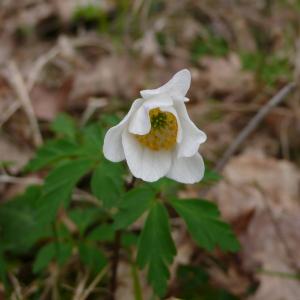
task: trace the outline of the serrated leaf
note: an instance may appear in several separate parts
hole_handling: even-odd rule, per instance
[[[167,287],[167,282],[169,275],[168,265],[172,263],[174,255],[176,254],[176,249],[171,236],[168,214],[165,207],[159,203],[155,203],[151,209],[147,218],[139,240],[138,247],[137,263],[142,268],[148,265],[148,280],[157,295],[163,296]]]
[[[45,269],[52,260],[54,259],[56,251],[56,247],[55,243],[49,243],[41,248],[37,254],[36,258],[33,265],[33,272],[36,273],[37,273]]]
[[[237,251],[239,248],[239,243],[229,225],[220,219],[220,214],[216,205],[208,201],[197,199],[182,200],[174,199],[171,204],[177,212],[185,221],[190,233],[199,246],[209,251],[213,250],[218,245],[223,251]]]
[[[73,139],[75,138],[77,130],[76,125],[74,119],[69,116],[70,115],[64,114],[62,113],[57,116],[51,125],[51,128],[56,134],[61,135],[68,138]]]
[[[102,160],[97,167],[93,173],[91,181],[91,188],[92,192],[99,200],[103,201],[104,207],[111,208],[109,207],[117,206],[121,199],[122,195],[124,191],[124,184],[122,176],[123,174],[123,166],[120,164],[113,163],[106,160]]]
[[[43,236],[48,236],[49,232],[48,228],[40,224],[36,214],[37,210],[40,206],[41,196],[41,188],[37,186],[32,186],[27,189],[25,193],[5,203],[0,206],[0,222],[1,242],[1,246],[5,249],[12,250],[18,252],[24,252],[35,243],[37,239]]]
[[[45,144],[40,148],[38,150],[35,157],[25,166],[24,171],[27,172],[33,172],[41,169],[47,166],[49,166],[65,158],[69,158],[72,155],[76,154],[78,151],[78,145],[68,140],[52,140]]]
[[[115,230],[111,224],[104,224],[97,227],[88,234],[87,239],[93,241],[113,241],[115,232]]]
[[[107,260],[105,256],[101,250],[94,245],[90,245],[82,243],[79,246],[79,252],[80,260],[91,270],[96,273],[97,273],[107,264]]]
[[[118,213],[114,216],[114,227],[117,229],[124,229],[138,219],[149,207],[151,202],[155,196],[155,192],[152,188],[140,187],[133,189],[126,193],[123,198],[120,204]]]
[[[46,178],[43,190],[42,200],[39,208],[38,209],[38,217],[40,221],[45,223],[50,222],[54,218],[58,208],[61,206],[67,206],[69,202],[71,194],[75,186],[80,179],[90,170],[92,166],[92,161],[85,159],[80,160],[69,161],[59,166],[50,172]]]

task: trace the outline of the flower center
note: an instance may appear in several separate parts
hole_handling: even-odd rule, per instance
[[[176,140],[178,128],[176,117],[172,113],[168,112],[163,112],[158,108],[154,108],[149,111],[149,113],[151,124],[151,128],[150,132],[145,135],[135,135],[136,139],[143,145],[150,149],[155,151],[164,150],[170,150],[176,144]]]

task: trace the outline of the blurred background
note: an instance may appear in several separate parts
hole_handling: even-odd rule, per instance
[[[183,0],[179,1],[139,0],[90,0],[0,0],[0,162],[11,162],[0,175],[0,201],[3,202],[21,192],[32,178],[20,177],[22,168],[33,155],[35,150],[49,135],[49,125],[59,113],[64,112],[74,117],[81,125],[104,114],[116,113],[121,116],[139,95],[139,90],[158,87],[179,70],[187,67],[192,72],[192,83],[189,95],[188,111],[196,125],[208,134],[208,140],[200,149],[211,169],[218,164],[223,154],[253,117],[281,88],[293,81],[297,82],[300,69],[300,0]],[[186,265],[172,272],[169,295],[190,299],[207,299],[298,300],[300,293],[299,271],[300,267],[300,172],[300,104],[298,89],[290,93],[282,103],[270,111],[256,129],[240,146],[221,171],[222,178],[216,183],[205,188],[205,196],[217,203],[225,220],[231,223],[242,245],[241,251],[233,256],[219,253],[207,254],[198,249],[181,227],[175,232],[178,250],[175,266]],[[125,265],[121,266],[117,299],[133,299]],[[204,192],[200,185],[192,185],[181,192],[183,196],[195,197]],[[23,290],[32,285],[20,273],[16,284]]]

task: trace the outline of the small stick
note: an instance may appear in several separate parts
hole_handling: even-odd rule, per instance
[[[29,74],[27,81],[27,88],[30,92],[34,86],[37,79],[41,71],[45,65],[52,60],[58,55],[60,51],[58,47],[56,46],[55,46],[46,53],[38,58],[35,63]]]
[[[15,101],[4,111],[0,119],[0,129],[9,119],[20,107],[21,106],[19,102],[17,101]]]
[[[9,71],[11,76],[9,78],[13,87],[14,87],[16,92],[18,96],[18,98],[29,120],[33,135],[35,145],[39,147],[42,143],[42,137],[36,117],[31,103],[27,88],[23,78],[15,62],[11,61],[8,66]]]
[[[93,291],[99,282],[100,282],[107,271],[108,268],[106,267],[102,269],[102,270],[95,278],[92,282],[87,288],[84,292],[80,300],[84,300],[88,298],[88,297]]]
[[[239,147],[245,140],[257,127],[264,118],[270,111],[273,108],[278,105],[286,98],[289,93],[295,89],[296,85],[294,82],[291,82],[286,85],[261,108],[257,113],[250,121],[247,125],[240,133],[226,151],[222,157],[217,163],[215,169],[217,171],[221,171],[224,167],[232,155],[236,152]]]
[[[43,182],[41,179],[37,178],[29,178],[31,177],[25,178],[15,177],[4,174],[5,175],[0,175],[0,183],[9,183],[29,185],[34,184],[42,184]]]

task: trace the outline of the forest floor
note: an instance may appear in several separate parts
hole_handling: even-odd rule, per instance
[[[199,148],[207,165],[218,170],[222,178],[204,188],[201,184],[188,186],[181,192],[183,196],[196,197],[203,194],[217,203],[224,219],[231,223],[241,243],[241,251],[237,254],[227,255],[217,252],[209,255],[199,250],[190,239],[183,228],[178,229],[176,239],[179,246],[175,265],[190,265],[193,271],[204,265],[209,278],[209,285],[226,291],[238,299],[265,300],[298,300],[300,293],[300,170],[300,94],[297,86],[300,74],[300,4],[297,0],[267,1],[199,1],[193,0],[171,1],[90,1],[90,5],[79,5],[73,0],[29,0],[0,2],[0,202],[4,202],[22,192],[31,181],[42,179],[43,175],[23,175],[22,169],[40,145],[51,136],[49,125],[59,113],[64,112],[74,117],[80,125],[107,113],[124,113],[141,90],[158,86],[165,82],[179,69],[188,68],[192,74],[192,83],[189,95],[188,111],[197,126],[207,133],[208,141]],[[224,159],[224,154],[260,110],[282,89],[293,82],[297,84],[277,106],[269,110],[261,121],[256,123],[253,131]],[[129,283],[124,279],[130,270],[124,261],[120,266],[117,299],[132,299]],[[172,275],[169,295],[175,295],[178,288],[185,285]],[[16,288],[33,284],[12,277]],[[203,288],[209,295],[209,288],[196,281],[195,290]],[[214,299],[190,295],[188,299]],[[224,265],[215,264],[223,260]]]

